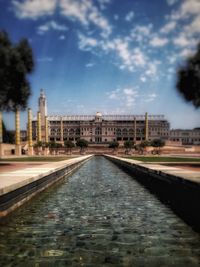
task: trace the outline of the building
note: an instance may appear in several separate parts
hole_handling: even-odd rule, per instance
[[[184,130],[180,129],[172,129],[170,132],[170,141],[180,142],[183,145],[200,145],[200,128],[195,128],[193,129],[188,129]]]
[[[105,144],[112,141],[126,141],[128,140],[133,141],[152,140],[158,138],[166,140],[169,138],[170,126],[169,122],[165,119],[164,115],[148,115],[147,113],[144,115],[103,115],[99,112],[94,115],[73,115],[55,116],[47,115],[47,101],[43,90],[41,90],[39,101],[39,111],[37,117],[34,118],[32,122],[33,136],[33,140],[51,141],[64,142],[66,139],[74,142],[79,139],[85,139],[91,144]]]

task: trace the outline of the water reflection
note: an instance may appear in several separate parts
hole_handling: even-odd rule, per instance
[[[200,237],[171,212],[168,208],[162,205],[156,198],[124,172],[107,160],[101,157],[96,157],[85,164],[62,184],[47,191],[17,211],[1,226],[0,235],[0,266],[81,266],[154,266],[196,266],[200,266]]]

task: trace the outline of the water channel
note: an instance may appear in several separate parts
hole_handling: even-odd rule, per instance
[[[0,266],[5,267],[12,266],[19,267],[80,266],[95,267],[110,266],[158,267],[182,266],[195,267],[200,266],[200,235],[196,233],[180,219],[167,207],[162,204],[155,196],[150,193],[130,176],[108,160],[102,157],[94,157],[61,183],[47,190],[19,209],[0,224]]]

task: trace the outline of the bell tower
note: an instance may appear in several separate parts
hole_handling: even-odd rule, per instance
[[[44,93],[44,91],[42,88],[40,91],[40,96],[38,102],[39,107],[39,111],[41,115],[41,125],[44,126],[45,124],[45,116],[47,116],[47,104],[46,97]]]
[[[44,93],[44,91],[42,88],[40,91],[40,96],[38,100],[39,111],[41,118],[41,133],[42,137],[41,135],[43,142],[45,139],[45,118],[47,115],[47,102],[46,97]]]

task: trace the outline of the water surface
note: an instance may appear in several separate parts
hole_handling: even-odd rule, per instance
[[[182,266],[195,267],[200,266],[200,236],[196,233],[180,219],[167,207],[162,204],[157,198],[136,182],[133,178],[103,157],[95,157],[83,165],[79,170],[69,177],[62,183],[44,192],[12,214],[0,227],[0,266],[25,266],[29,267],[64,266],[86,266],[90,267],[103,266],[139,266],[158,267]]]

